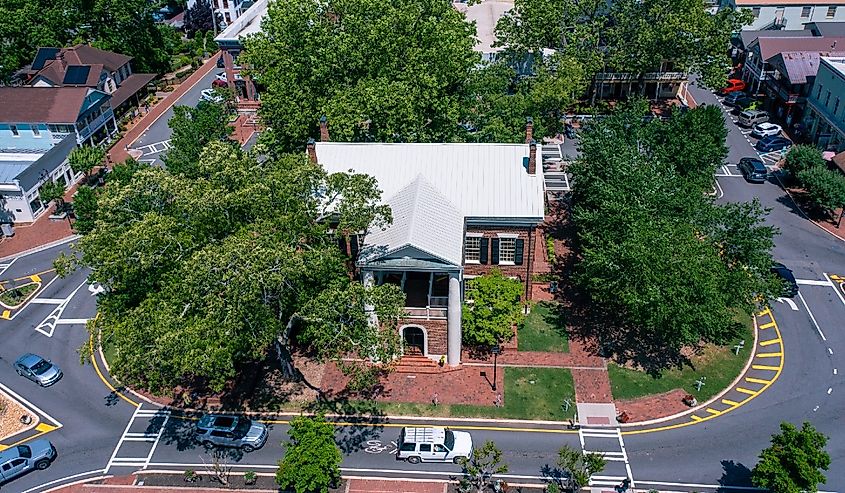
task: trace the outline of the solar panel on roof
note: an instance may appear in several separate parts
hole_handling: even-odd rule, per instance
[[[90,70],[90,66],[72,65],[67,68],[62,84],[71,85],[82,85],[87,81]]]
[[[47,61],[54,59],[56,54],[61,50],[57,48],[53,48],[47,47],[45,48],[39,48],[36,55],[32,65],[32,70],[41,70],[44,66]]]

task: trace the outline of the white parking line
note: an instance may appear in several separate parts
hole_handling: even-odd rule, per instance
[[[814,316],[810,310],[805,300],[800,291],[799,290],[798,295],[801,301],[808,313],[817,331],[821,337],[823,341],[827,341],[825,336],[818,324]]]
[[[816,280],[800,279],[796,279],[796,283],[800,285],[810,285],[817,286],[834,287],[833,282],[829,280]]]
[[[830,277],[827,273],[823,273],[823,275],[831,284],[833,286],[838,298],[839,298],[842,303],[845,304],[845,297],[843,297],[842,291],[840,287],[835,285]]]

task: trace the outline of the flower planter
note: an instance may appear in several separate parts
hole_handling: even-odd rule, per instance
[[[686,405],[690,407],[693,407],[697,405],[697,400],[694,395],[688,394],[683,397],[682,402]]]

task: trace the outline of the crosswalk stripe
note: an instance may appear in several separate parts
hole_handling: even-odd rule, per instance
[[[722,399],[722,401],[721,402],[730,406],[735,406],[739,405],[739,403],[735,401],[727,399]]]
[[[778,338],[775,339],[767,340],[768,341],[763,341],[758,344],[761,346],[767,346],[779,343],[782,341]]]
[[[770,383],[770,381],[751,377],[746,377],[745,380],[751,383],[763,384],[764,385]]]
[[[755,395],[758,393],[757,392],[740,387],[736,387],[735,389],[736,391],[750,395]]]
[[[779,367],[766,365],[752,365],[752,369],[763,370],[779,371],[780,369]]]

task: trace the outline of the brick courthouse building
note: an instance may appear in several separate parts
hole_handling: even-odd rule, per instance
[[[391,283],[401,286],[406,296],[406,316],[399,324],[406,354],[420,354],[436,361],[445,356],[450,367],[461,363],[461,316],[465,280],[487,273],[496,268],[524,284],[524,298],[530,299],[535,241],[543,241],[536,228],[544,219],[544,198],[542,166],[537,163],[537,146],[532,139],[530,123],[525,144],[409,143],[328,143],[328,131],[323,120],[320,143],[309,142],[309,157],[330,173],[352,171],[369,175],[377,179],[384,200],[392,209],[393,223],[384,230],[375,229],[353,243],[353,253],[363,283]]]

